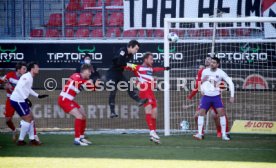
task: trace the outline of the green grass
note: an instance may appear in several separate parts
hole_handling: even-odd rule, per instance
[[[147,135],[93,135],[89,138],[94,144],[88,147],[81,147],[72,145],[73,135],[40,135],[41,140],[44,142],[44,146],[36,147],[27,146],[21,147],[17,147],[11,140],[11,135],[7,134],[0,134],[0,168],[24,167],[31,168],[58,167],[63,168],[72,167],[76,168],[81,167],[109,167],[113,168],[146,167],[171,167],[219,167],[254,167],[258,168],[267,167],[271,168],[276,166],[276,136],[250,136],[232,135],[233,140],[229,142],[222,141],[214,136],[207,135],[205,140],[201,141],[195,141],[189,136],[180,136],[162,137],[162,145],[156,145],[149,142]]]

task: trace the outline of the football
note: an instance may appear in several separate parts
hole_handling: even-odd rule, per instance
[[[176,43],[179,39],[178,35],[176,33],[172,32],[171,31],[168,35],[168,37],[167,37],[170,42]]]

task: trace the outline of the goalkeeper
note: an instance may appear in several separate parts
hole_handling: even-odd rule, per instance
[[[112,64],[111,68],[107,71],[106,78],[107,83],[106,84],[107,90],[109,87],[113,89],[110,91],[109,100],[109,105],[111,113],[110,118],[118,117],[118,116],[115,112],[115,101],[117,89],[117,85],[120,81],[124,81],[128,83],[126,78],[123,74],[124,68],[127,64],[129,62],[133,59],[134,53],[135,55],[138,51],[140,46],[139,42],[135,40],[131,40],[126,47],[120,49],[118,54],[116,54],[114,58],[112,60]],[[139,107],[140,106],[144,104],[147,103],[147,99],[140,99],[138,95],[135,91],[130,91],[128,88],[128,93],[130,97],[134,100],[139,103]]]

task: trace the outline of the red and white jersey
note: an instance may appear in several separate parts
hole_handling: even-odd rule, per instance
[[[139,82],[140,83],[144,84],[145,83],[152,83],[150,82],[154,81],[153,73],[161,71],[163,71],[166,69],[163,67],[151,67],[142,65],[138,65],[133,68],[128,68],[126,69],[132,70],[137,78],[138,78]]]
[[[4,78],[5,78],[5,79],[11,87],[6,89],[7,95],[7,97],[10,97],[12,93],[13,92],[16,85],[17,84],[20,77],[17,76],[15,71],[10,71],[12,72],[7,73]]]
[[[80,91],[81,86],[87,84],[87,82],[89,79],[87,80],[82,78],[80,74],[81,73],[74,73],[74,74],[70,76],[69,80],[68,80],[63,88],[62,92],[60,93],[61,94],[59,95],[63,97],[63,101],[66,97],[66,99],[73,100]]]

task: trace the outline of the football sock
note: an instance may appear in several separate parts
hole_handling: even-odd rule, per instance
[[[21,129],[20,130],[19,140],[22,141],[23,141],[26,135],[29,131],[30,130],[30,126],[31,124],[23,120],[20,122]]]
[[[84,134],[86,127],[86,119],[84,119],[83,121],[82,119],[81,131],[80,135],[82,136],[79,138],[84,138]]]
[[[156,130],[156,118],[151,118],[153,127],[153,130]]]
[[[80,119],[75,119],[75,138],[80,138],[82,125],[82,120]]]
[[[11,121],[13,120],[9,120],[7,121],[6,122],[7,126],[13,131],[15,131],[15,127],[13,122]]]
[[[145,119],[147,123],[149,130],[154,130],[153,127],[152,121],[151,114],[146,114],[146,118]]]
[[[29,138],[30,140],[34,140],[34,121],[32,120],[30,124],[29,134]]]
[[[202,132],[203,128],[204,120],[204,116],[198,116],[198,134],[202,135],[203,134],[203,130]]]
[[[220,122],[222,134],[224,136],[226,136],[226,118],[227,117],[224,116],[220,117]]]

